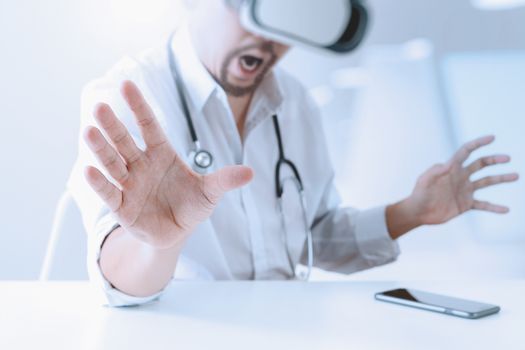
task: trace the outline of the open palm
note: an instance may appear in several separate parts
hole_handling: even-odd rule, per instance
[[[164,248],[169,247],[185,239],[198,224],[210,216],[221,197],[227,192],[248,183],[252,177],[252,170],[243,166],[226,167],[210,175],[201,175],[191,170],[178,155],[168,141],[149,106],[136,86],[131,81],[123,82],[122,93],[134,114],[146,146],[144,150],[139,149],[128,131],[107,104],[99,104],[95,111],[96,121],[105,133],[106,138],[97,127],[88,127],[85,132],[85,138],[89,147],[113,181],[109,180],[99,169],[90,166],[86,168],[86,177],[90,185],[115,214],[120,225],[139,239],[156,247]]]
[[[503,214],[509,211],[507,207],[475,199],[474,195],[477,190],[503,183],[516,181],[519,176],[515,173],[492,176],[488,176],[475,181],[470,180],[472,175],[485,167],[510,162],[510,157],[506,155],[497,155],[482,157],[465,167],[464,163],[474,151],[493,142],[494,136],[486,136],[464,144],[448,163],[435,165],[420,176],[411,197],[413,204],[418,215],[423,224],[441,224],[471,209]]]

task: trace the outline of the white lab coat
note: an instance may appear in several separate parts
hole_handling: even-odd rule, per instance
[[[339,207],[339,199],[333,183],[334,174],[327,151],[319,112],[303,86],[293,78],[278,68],[266,77],[254,96],[247,118],[243,141],[240,137],[224,91],[218,86],[198,59],[186,28],[182,28],[176,34],[170,46],[174,53],[186,91],[196,130],[203,148],[212,152],[215,159],[212,171],[231,164],[243,164],[253,168],[255,176],[251,184],[225,195],[210,218],[198,226],[183,249],[175,273],[174,279],[288,279],[292,274],[286,253],[288,249],[295,263],[305,262],[305,235],[301,223],[301,209],[296,191],[285,190],[284,203],[288,240],[285,246],[275,191],[275,166],[278,155],[278,148],[271,116],[277,113],[280,123],[285,155],[295,163],[303,180],[308,208],[307,217],[314,236],[314,266],[337,272],[348,273],[391,262],[399,255],[398,244],[389,237],[386,226],[384,206],[364,211]],[[192,148],[191,140],[168,64],[168,45],[147,52],[135,58],[126,57],[102,77],[85,86],[82,97],[81,132],[88,125],[95,125],[92,114],[95,103],[108,102],[130,131],[141,148],[143,143],[132,115],[119,93],[120,83],[126,79],[133,80],[139,87],[152,107],[171,143],[180,155],[186,158]],[[138,298],[124,294],[111,286],[101,273],[98,263],[101,244],[106,236],[118,224],[104,204],[90,188],[83,177],[83,170],[87,164],[98,164],[80,136],[78,157],[68,183],[69,190],[79,205],[88,235],[88,268],[90,277],[110,305],[140,304],[156,298],[160,293],[147,298]]]

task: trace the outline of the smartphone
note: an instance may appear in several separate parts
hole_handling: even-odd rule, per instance
[[[388,302],[412,307],[459,317],[471,319],[475,319],[497,313],[501,310],[499,306],[483,303],[441,295],[410,289],[405,289],[401,288],[378,293],[375,294],[375,299]]]

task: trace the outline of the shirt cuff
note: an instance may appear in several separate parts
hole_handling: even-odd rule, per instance
[[[382,206],[371,209],[362,211],[357,216],[355,229],[356,231],[356,239],[358,248],[361,254],[371,267],[384,264],[394,261],[400,253],[399,244],[390,237],[386,222],[386,206]]]
[[[162,291],[153,295],[146,297],[137,297],[126,294],[112,286],[104,276],[100,268],[99,262],[101,249],[103,243],[107,236],[115,229],[120,226],[111,213],[102,217],[98,222],[94,230],[90,235],[88,245],[87,264],[89,277],[92,284],[105,305],[116,307],[138,305],[150,302],[158,298],[162,293]]]

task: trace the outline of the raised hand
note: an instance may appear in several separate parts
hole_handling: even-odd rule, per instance
[[[480,158],[467,166],[463,166],[465,162],[474,151],[493,142],[495,136],[485,136],[467,143],[457,151],[450,161],[445,164],[439,164],[434,166],[421,175],[412,194],[409,198],[410,206],[415,213],[421,224],[441,224],[469,210],[481,210],[501,214],[507,213],[510,209],[501,205],[475,199],[475,191],[488,187],[504,183],[517,181],[519,177],[517,173],[512,173],[485,177],[475,181],[470,180],[472,175],[486,167],[510,162],[509,155],[493,155]]]
[[[125,127],[107,104],[101,104],[96,107],[95,118],[105,137],[98,128],[88,127],[85,132],[85,141],[111,179],[107,178],[99,169],[90,166],[86,168],[85,175],[88,182],[93,189],[115,214],[120,225],[127,231],[142,241],[159,248],[167,248],[183,241],[195,228],[201,222],[210,216],[221,197],[227,192],[244,185],[250,181],[253,175],[251,168],[240,166],[226,167],[212,174],[203,176],[191,170],[178,155],[172,147],[149,106],[136,86],[130,80],[122,84],[122,94],[133,112],[146,146],[144,150],[139,149]]]

